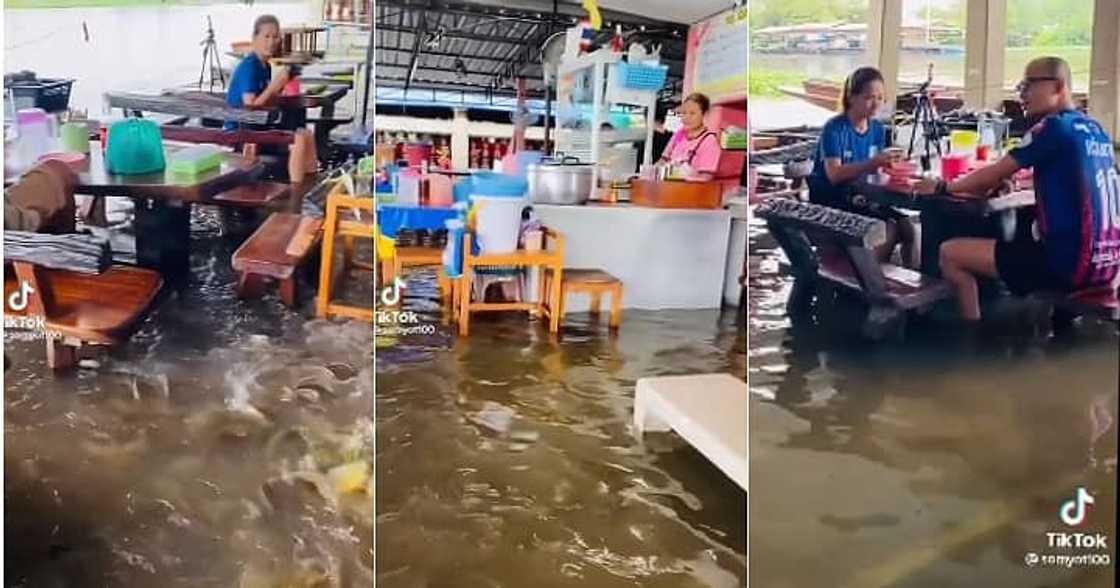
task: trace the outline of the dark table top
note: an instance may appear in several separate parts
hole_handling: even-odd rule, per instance
[[[255,181],[263,171],[263,164],[248,161],[236,153],[225,153],[220,168],[194,176],[176,176],[167,169],[161,172],[139,175],[121,175],[109,173],[105,168],[104,159],[99,142],[91,142],[91,151],[83,169],[79,171],[79,178],[75,193],[97,196],[115,196],[201,203],[209,203],[215,195],[234,187]],[[169,159],[173,153],[191,146],[185,144],[165,143],[165,156]]]
[[[294,109],[319,108],[336,103],[350,91],[347,84],[326,84],[322,91],[313,94],[305,93],[295,96],[280,96],[273,109],[256,110],[232,108],[225,103],[225,92],[200,90],[194,85],[169,90],[159,94],[121,93],[107,93],[106,98],[110,107],[174,115],[236,121],[251,124],[267,124],[277,111]]]
[[[855,191],[872,201],[888,206],[924,212],[939,212],[949,214],[961,214],[981,217],[1009,210],[1035,205],[1035,197],[1033,191],[1020,191],[994,198],[965,198],[930,195],[913,195],[908,188],[886,184],[873,184],[863,180],[856,182]]]

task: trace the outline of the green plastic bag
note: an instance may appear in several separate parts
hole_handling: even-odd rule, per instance
[[[107,170],[111,173],[123,175],[148,174],[163,171],[166,165],[160,129],[153,121],[141,119],[127,119],[113,123],[109,129],[105,159]]]

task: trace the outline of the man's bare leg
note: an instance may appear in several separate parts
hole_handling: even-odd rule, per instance
[[[962,318],[967,321],[979,321],[981,317],[977,277],[998,278],[995,257],[995,249],[996,241],[991,239],[963,238],[956,238],[943,243],[940,248],[940,267],[945,278],[952,283],[955,289]]]

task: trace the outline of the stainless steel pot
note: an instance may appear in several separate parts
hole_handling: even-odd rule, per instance
[[[576,205],[586,203],[592,194],[594,165],[589,164],[581,164],[573,158],[566,158],[559,162],[545,162],[529,165],[527,174],[529,199],[534,203],[545,204]]]

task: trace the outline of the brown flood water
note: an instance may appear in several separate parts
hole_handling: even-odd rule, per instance
[[[991,320],[1007,331],[970,356],[945,319],[913,328],[904,344],[864,345],[846,331],[791,324],[784,309],[792,279],[779,271],[780,251],[761,223],[752,222],[750,291],[751,487],[751,585],[762,588],[849,587],[945,588],[949,587],[1036,588],[1102,588],[1114,586],[1112,566],[1044,569],[1025,565],[1028,554],[1106,555],[1115,563],[1118,343],[1115,327],[1088,321],[1076,341],[1064,345],[1014,330],[1014,301],[991,309]],[[1048,547],[1046,532],[1104,533],[1108,538],[1108,549],[1073,550]],[[1083,486],[1096,500],[1084,524],[1070,529],[1058,517],[1059,506],[1074,495]]]
[[[4,349],[11,365],[5,374],[5,577],[7,586],[34,588],[94,587],[358,587],[372,585],[372,496],[340,491],[328,473],[337,466],[352,463],[360,486],[367,486],[373,448],[373,332],[368,323],[319,321],[286,309],[273,294],[256,301],[238,301],[228,259],[244,235],[222,235],[214,211],[196,213],[192,235],[192,280],[180,290],[169,293],[127,346],[100,361],[100,367],[55,376],[45,366],[42,342],[16,342],[10,332]]]
[[[605,325],[591,326],[588,315],[571,315],[562,341],[554,344],[542,326],[519,315],[491,315],[472,320],[470,337],[460,340],[440,321],[431,272],[412,273],[404,308],[437,325],[434,335],[379,336],[377,356],[376,443],[377,581],[378,588],[564,586],[698,588],[738,588],[746,582],[746,494],[684,442],[672,435],[652,434],[641,444],[630,433],[634,386],[639,377],[724,371],[741,376],[746,372],[745,332],[736,325],[734,311],[626,312],[618,339],[608,338]]]

